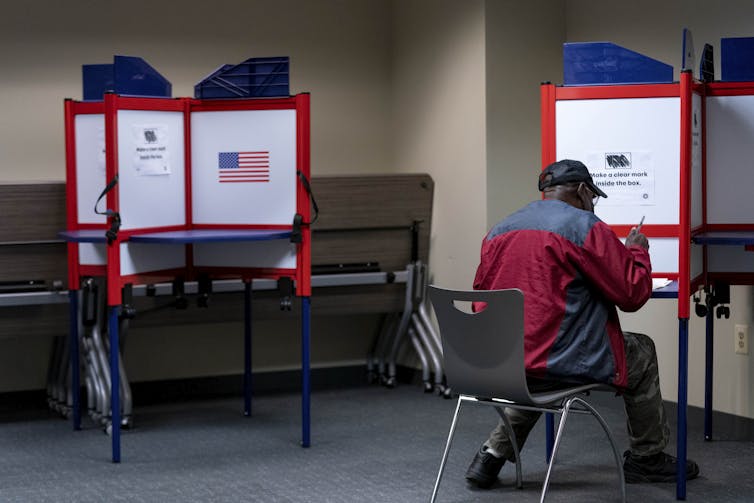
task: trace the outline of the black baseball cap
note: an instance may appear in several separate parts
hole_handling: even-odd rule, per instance
[[[548,187],[576,182],[583,182],[594,194],[604,198],[608,197],[602,190],[595,185],[591,176],[586,166],[582,162],[575,160],[565,159],[553,163],[546,167],[541,173],[539,177],[538,187],[541,192]]]

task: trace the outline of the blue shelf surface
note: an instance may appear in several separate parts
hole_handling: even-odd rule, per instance
[[[106,231],[103,229],[98,229],[94,230],[86,230],[64,231],[59,232],[58,236],[62,239],[69,242],[75,242],[102,243],[106,243]]]
[[[290,230],[224,229],[208,229],[206,230],[195,230],[160,232],[135,235],[131,236],[129,241],[136,243],[175,244],[221,242],[265,241],[270,240],[289,239],[292,234]]]
[[[128,241],[136,243],[169,244],[183,244],[207,242],[231,242],[260,241],[286,239],[290,239],[292,232],[288,230],[226,229],[212,229],[208,230],[191,230],[147,233],[130,236]],[[70,242],[106,243],[105,230],[77,230],[75,231],[63,231],[58,234],[61,239]]]
[[[749,245],[754,245],[754,231],[718,231],[714,232],[707,232],[695,235],[692,238],[692,242],[697,244],[716,245],[740,245],[744,246]]]

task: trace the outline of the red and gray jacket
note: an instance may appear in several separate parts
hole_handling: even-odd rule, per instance
[[[649,299],[652,290],[650,257],[647,251],[636,245],[626,247],[606,224],[593,214],[557,200],[542,200],[531,203],[494,226],[483,240],[481,251],[481,259],[474,282],[474,289],[486,290],[516,288],[523,290],[525,310],[525,354],[527,373],[539,377],[552,377],[608,383],[620,387],[626,387],[627,377],[624,343],[616,307],[624,311],[636,311]]]

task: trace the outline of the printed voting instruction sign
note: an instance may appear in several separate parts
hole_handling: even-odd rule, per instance
[[[171,173],[169,158],[168,128],[166,124],[146,125],[142,124],[132,125],[134,154],[133,157],[133,168],[136,172],[138,176],[144,176],[167,175]]]
[[[596,185],[602,189],[608,196],[604,201],[600,201],[600,205],[622,206],[631,205],[637,205],[646,206],[655,204],[655,177],[653,161],[651,152],[625,150],[627,151],[593,152],[588,153],[587,165]]]

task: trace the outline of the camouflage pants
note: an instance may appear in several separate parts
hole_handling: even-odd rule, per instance
[[[622,395],[627,416],[627,424],[630,442],[630,449],[633,454],[645,456],[663,451],[669,440],[669,427],[665,413],[660,389],[657,357],[654,342],[646,335],[628,332],[624,332],[628,377],[627,387]],[[540,412],[506,408],[505,413],[513,428],[519,449],[523,447],[528,435],[540,416]],[[501,420],[498,425],[491,433],[485,444],[502,454],[506,459],[513,461],[515,457],[504,422]]]

